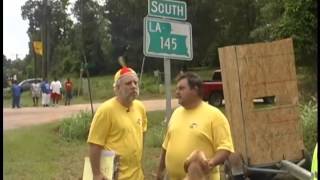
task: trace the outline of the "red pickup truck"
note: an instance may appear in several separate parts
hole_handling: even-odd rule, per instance
[[[221,69],[213,71],[212,80],[210,81],[203,81],[202,90],[203,88],[203,98],[204,100],[210,102],[208,103],[214,106],[221,106],[224,98],[223,93],[223,87],[221,75]]]
[[[223,89],[223,85],[221,75],[221,70],[219,69],[213,72],[212,80],[208,81],[203,81],[202,90],[203,88],[203,100],[210,102],[208,103],[210,104],[217,107],[222,106],[223,98],[224,100]],[[273,96],[269,96],[267,97],[263,97],[259,98],[261,99],[263,103],[270,104],[276,103],[275,102],[275,97]]]

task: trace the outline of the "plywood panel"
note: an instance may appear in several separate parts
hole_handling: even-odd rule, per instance
[[[246,158],[246,152],[245,137],[244,132],[245,130],[242,117],[241,101],[240,96],[239,78],[238,75],[238,67],[236,59],[235,49],[234,45],[229,47],[221,48],[218,49],[219,53],[219,58],[222,71],[223,90],[225,103],[225,107],[226,115],[230,123],[231,131],[235,148],[235,150],[241,154]]]
[[[248,113],[247,120],[250,121],[249,125],[247,129],[248,145],[251,148],[248,148],[248,155],[250,159],[250,164],[255,165],[268,164],[277,162],[285,157],[287,159],[293,160],[297,160],[302,158],[301,148],[303,147],[302,137],[302,133],[299,128],[298,116],[297,111],[297,106],[291,105],[285,106],[280,106],[276,108],[269,108],[262,110],[254,110],[250,113]]]
[[[223,48],[219,48],[219,55],[222,73],[227,116],[229,118],[236,149],[243,156],[245,160],[250,159],[250,164],[255,165],[268,164],[280,161],[284,158],[291,160],[296,160],[302,158],[303,141],[298,112],[298,94],[293,47],[291,38],[267,43],[260,43],[237,46],[232,46]],[[274,106],[263,109],[256,109],[253,103],[253,99],[266,96],[276,96],[276,102]]]

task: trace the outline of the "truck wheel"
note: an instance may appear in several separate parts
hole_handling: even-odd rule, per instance
[[[209,104],[210,104],[214,106],[218,107],[222,105],[223,97],[222,93],[220,92],[214,92],[210,95],[209,100]]]

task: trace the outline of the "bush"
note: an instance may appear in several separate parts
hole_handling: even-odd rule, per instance
[[[308,151],[309,152],[313,152],[313,150],[317,141],[317,105],[316,98],[312,97],[312,98],[308,103],[300,105],[300,118],[302,119],[303,127],[303,132],[304,143]]]
[[[86,140],[88,136],[89,129],[91,124],[92,118],[91,112],[87,112],[81,111],[80,113],[73,117],[64,119],[59,127],[59,135],[64,139],[67,141],[78,140],[82,141],[86,141]]]

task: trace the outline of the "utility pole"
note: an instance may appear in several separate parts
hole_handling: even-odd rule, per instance
[[[91,92],[90,81],[90,77],[88,69],[88,65],[86,55],[85,53],[83,33],[83,21],[84,23],[83,18],[83,0],[79,0],[81,1],[80,13],[81,17],[81,33],[82,53],[84,60],[84,70],[85,70],[88,82],[88,86],[90,101],[91,107],[92,117],[93,119],[94,114],[92,100]]]
[[[50,33],[50,14],[49,14],[47,9],[48,7],[47,3],[46,6],[46,29],[45,27],[46,31],[46,57],[47,55],[46,62],[46,66],[45,73],[47,78],[48,74],[48,72],[50,65],[50,61],[51,63],[50,58],[51,49],[50,47],[51,45],[50,40],[51,42]],[[50,0],[48,2],[50,7]]]
[[[47,79],[47,0],[43,0],[42,14],[41,29],[41,35],[42,49],[43,53],[42,58],[42,77],[43,79]]]

